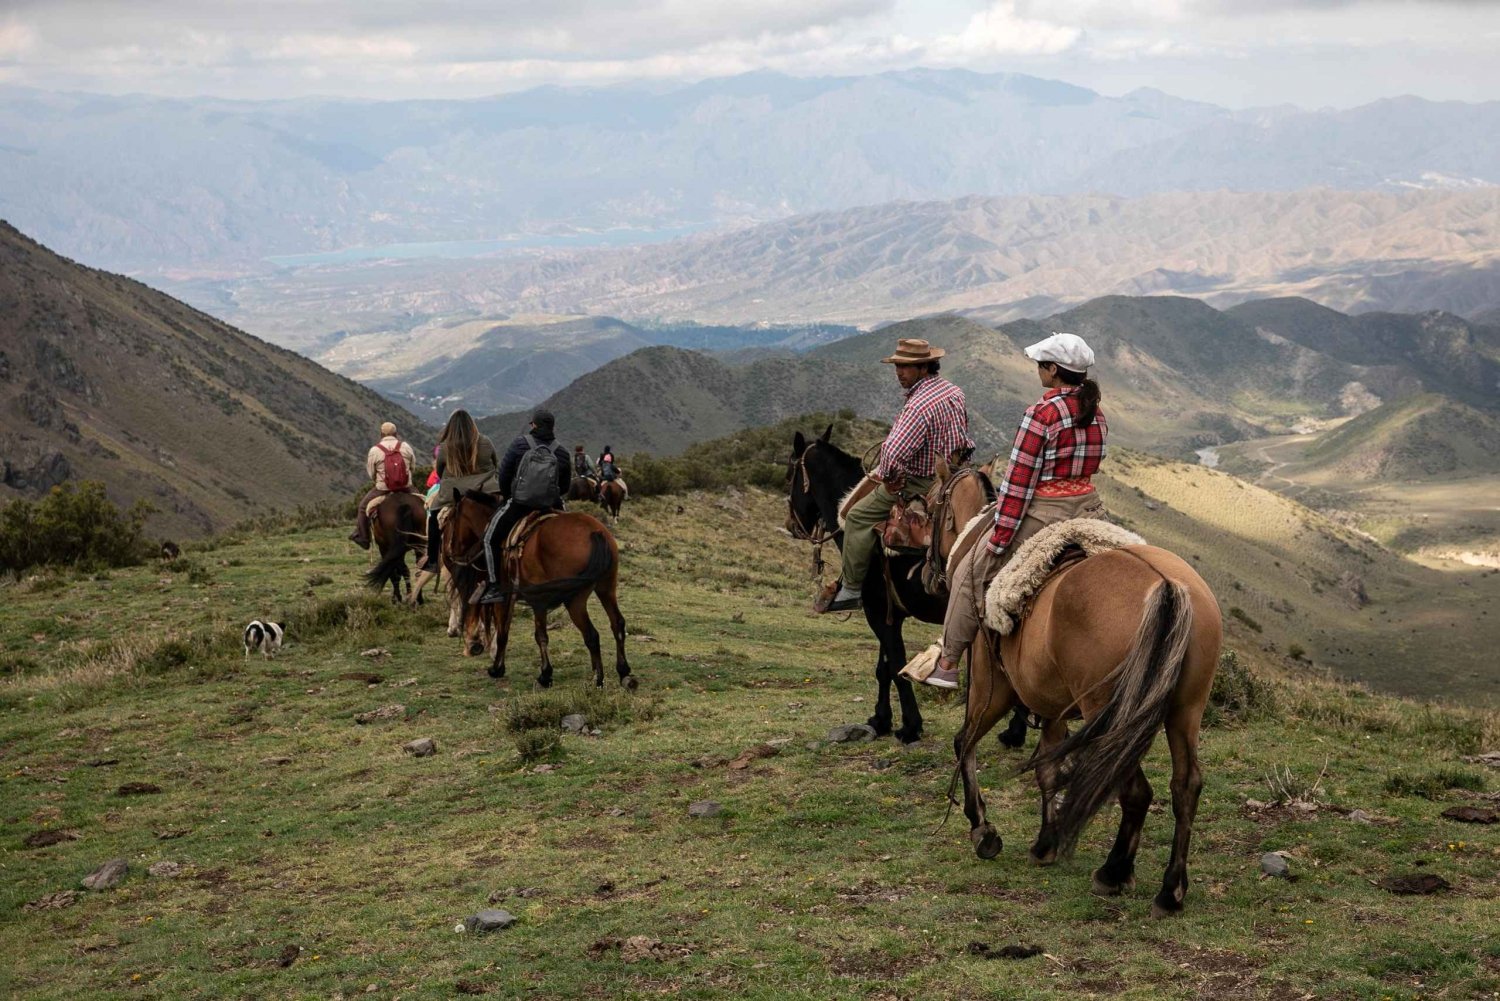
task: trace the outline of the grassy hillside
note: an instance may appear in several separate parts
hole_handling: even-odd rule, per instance
[[[290,352],[260,341],[133,281],[67,262],[0,222],[0,460],[0,500],[39,493],[65,479],[102,479],[117,502],[146,498],[159,509],[150,530],[169,534],[205,532],[253,515],[309,503],[344,500],[364,477],[363,457],[384,419],[395,418],[419,442],[426,430],[375,393]]]
[[[0,636],[23,636],[35,656],[0,681],[0,746],[6,758],[0,831],[0,992],[41,999],[92,996],[646,997],[666,993],[705,998],[1355,998],[1480,997],[1500,989],[1500,960],[1486,919],[1500,893],[1493,846],[1481,833],[1438,816],[1451,805],[1485,806],[1497,777],[1461,760],[1500,739],[1495,716],[1428,707],[1273,673],[1274,707],[1204,734],[1205,793],[1195,833],[1187,914],[1167,924],[1148,921],[1148,902],[1166,859],[1170,812],[1161,805],[1147,820],[1137,890],[1117,899],[1091,897],[1087,879],[1112,837],[1112,810],[1087,831],[1077,859],[1040,871],[1023,860],[1038,819],[1033,786],[1009,774],[1020,757],[985,742],[990,813],[1008,844],[995,862],[974,859],[960,818],[942,824],[958,703],[924,690],[930,737],[913,748],[825,743],[828,728],[869,715],[873,646],[862,623],[806,616],[805,552],[773,533],[782,509],[775,494],[740,492],[631,502],[619,527],[625,564],[624,605],[640,692],[577,702],[603,730],[598,738],[566,736],[546,769],[519,759],[506,721],[557,713],[585,694],[583,652],[575,632],[553,632],[557,695],[533,694],[534,650],[524,629],[516,636],[511,677],[493,683],[442,634],[439,610],[402,611],[352,593],[365,561],[330,529],[245,539],[189,553],[190,569],[174,574],[143,568],[92,579],[46,578],[6,588]],[[289,645],[280,660],[242,659],[236,633],[246,617],[279,612],[290,622]],[[122,885],[55,909],[25,909],[116,856],[132,866]],[[1373,884],[1391,874],[1434,873],[1453,887],[1433,897],[1396,897]],[[455,922],[492,903],[520,917],[516,927],[482,937],[454,932]],[[1256,878],[1265,851],[1286,851],[1296,882]],[[983,949],[1038,945],[1046,955],[997,963]],[[389,703],[406,707],[394,720],[357,726],[353,715]],[[1146,767],[1163,803],[1168,763],[1159,745]],[[410,759],[400,745],[423,735],[437,740],[437,757]],[[720,817],[688,819],[687,804],[710,798],[724,805]],[[725,762],[766,741],[776,753],[736,769]],[[1314,807],[1278,805],[1269,774]],[[160,793],[120,797],[125,783],[152,783]],[[25,838],[64,830],[50,847],[25,847]],[[1233,620],[1230,645],[1255,653]],[[175,863],[175,876],[147,874],[159,862]]]
[[[1462,476],[1500,473],[1500,418],[1436,394],[1424,394],[1384,404],[1320,436],[1302,453],[1307,473],[1325,472],[1360,481]]]

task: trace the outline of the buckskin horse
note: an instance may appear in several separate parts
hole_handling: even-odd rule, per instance
[[[616,670],[622,687],[633,690],[638,686],[625,654],[626,625],[617,602],[619,558],[615,539],[598,519],[580,512],[564,512],[542,518],[527,529],[519,555],[514,564],[501,549],[506,541],[495,538],[496,558],[503,561],[499,576],[503,579],[514,569],[519,577],[511,583],[513,590],[498,602],[480,606],[466,604],[470,595],[487,581],[481,542],[484,530],[500,502],[488,494],[470,491],[461,498],[444,526],[445,548],[452,555],[452,582],[465,604],[465,643],[471,656],[484,651],[489,634],[494,633],[495,652],[488,676],[499,679],[506,673],[506,652],[511,622],[517,602],[528,604],[533,612],[535,637],[541,656],[540,687],[551,686],[553,669],[548,650],[547,614],[556,607],[565,606],[589,653],[596,688],[604,685],[599,633],[588,616],[587,601],[591,593],[597,596],[609,621],[616,648]]]
[[[927,594],[916,572],[922,561],[921,555],[886,556],[883,546],[877,546],[863,593],[863,610],[868,625],[880,645],[875,670],[878,687],[875,712],[866,722],[880,736],[894,732],[890,692],[894,683],[902,715],[902,726],[893,733],[903,744],[920,740],[923,722],[911,682],[897,673],[907,662],[902,623],[909,616],[928,623],[942,623],[947,599]],[[819,544],[830,539],[842,550],[843,533],[838,514],[842,499],[865,478],[860,460],[831,444],[832,424],[820,437],[809,442],[800,431],[795,434],[787,469],[788,499],[787,531],[795,537]],[[961,529],[986,505],[992,490],[985,475],[976,469],[955,484],[946,502],[953,517],[949,520]],[[1025,711],[1018,708],[1010,729],[1001,737],[1008,746],[1019,747],[1025,738]]]
[[[1140,764],[1158,730],[1165,729],[1172,762],[1171,795],[1176,828],[1162,886],[1151,907],[1153,918],[1180,913],[1187,888],[1187,855],[1202,783],[1197,751],[1199,729],[1219,656],[1222,623],[1215,596],[1193,568],[1173,553],[1148,545],[1128,545],[1094,554],[1050,575],[1031,599],[1031,610],[1007,636],[982,629],[972,662],[965,721],[954,742],[972,843],[980,858],[994,858],[1002,841],[986,818],[975,753],[982,737],[1019,698],[1046,722],[1037,751],[1024,768],[1035,770],[1042,801],[1042,823],[1029,857],[1043,866],[1071,853],[1084,826],[1109,799],[1117,796],[1123,811],[1116,839],[1103,865],[1093,873],[1093,892],[1113,896],[1133,887],[1135,856],[1153,792]],[[1081,715],[1085,723],[1069,735],[1066,719]]]
[[[381,498],[371,519],[372,537],[380,553],[380,561],[365,574],[367,585],[378,592],[389,582],[393,591],[392,602],[401,603],[401,583],[404,579],[410,587],[410,572],[406,564],[407,550],[425,551],[425,533],[420,529],[425,523],[425,509],[420,496],[409,492],[391,492]]]

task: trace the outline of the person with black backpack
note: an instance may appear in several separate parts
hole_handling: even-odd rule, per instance
[[[505,500],[488,523],[483,542],[489,585],[471,601],[476,604],[491,603],[506,596],[505,585],[498,581],[498,568],[494,550],[497,544],[503,546],[511,530],[525,515],[534,511],[561,510],[572,478],[571,462],[565,449],[555,444],[555,417],[550,411],[539,409],[534,412],[528,432],[513,440],[501,462],[499,473],[500,488]]]

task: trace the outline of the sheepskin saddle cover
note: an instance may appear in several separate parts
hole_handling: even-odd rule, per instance
[[[1147,544],[1140,536],[1110,522],[1092,518],[1074,518],[1048,525],[1023,543],[991,583],[986,594],[986,623],[1002,635],[1009,635],[1023,616],[1027,603],[1041,588],[1053,571],[1056,560],[1068,547],[1079,547],[1087,557],[1122,547]]]

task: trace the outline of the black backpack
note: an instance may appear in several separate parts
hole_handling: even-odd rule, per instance
[[[540,509],[556,508],[562,501],[558,483],[558,460],[552,448],[538,442],[529,434],[524,437],[529,446],[520,459],[511,492],[511,499],[519,505]]]

